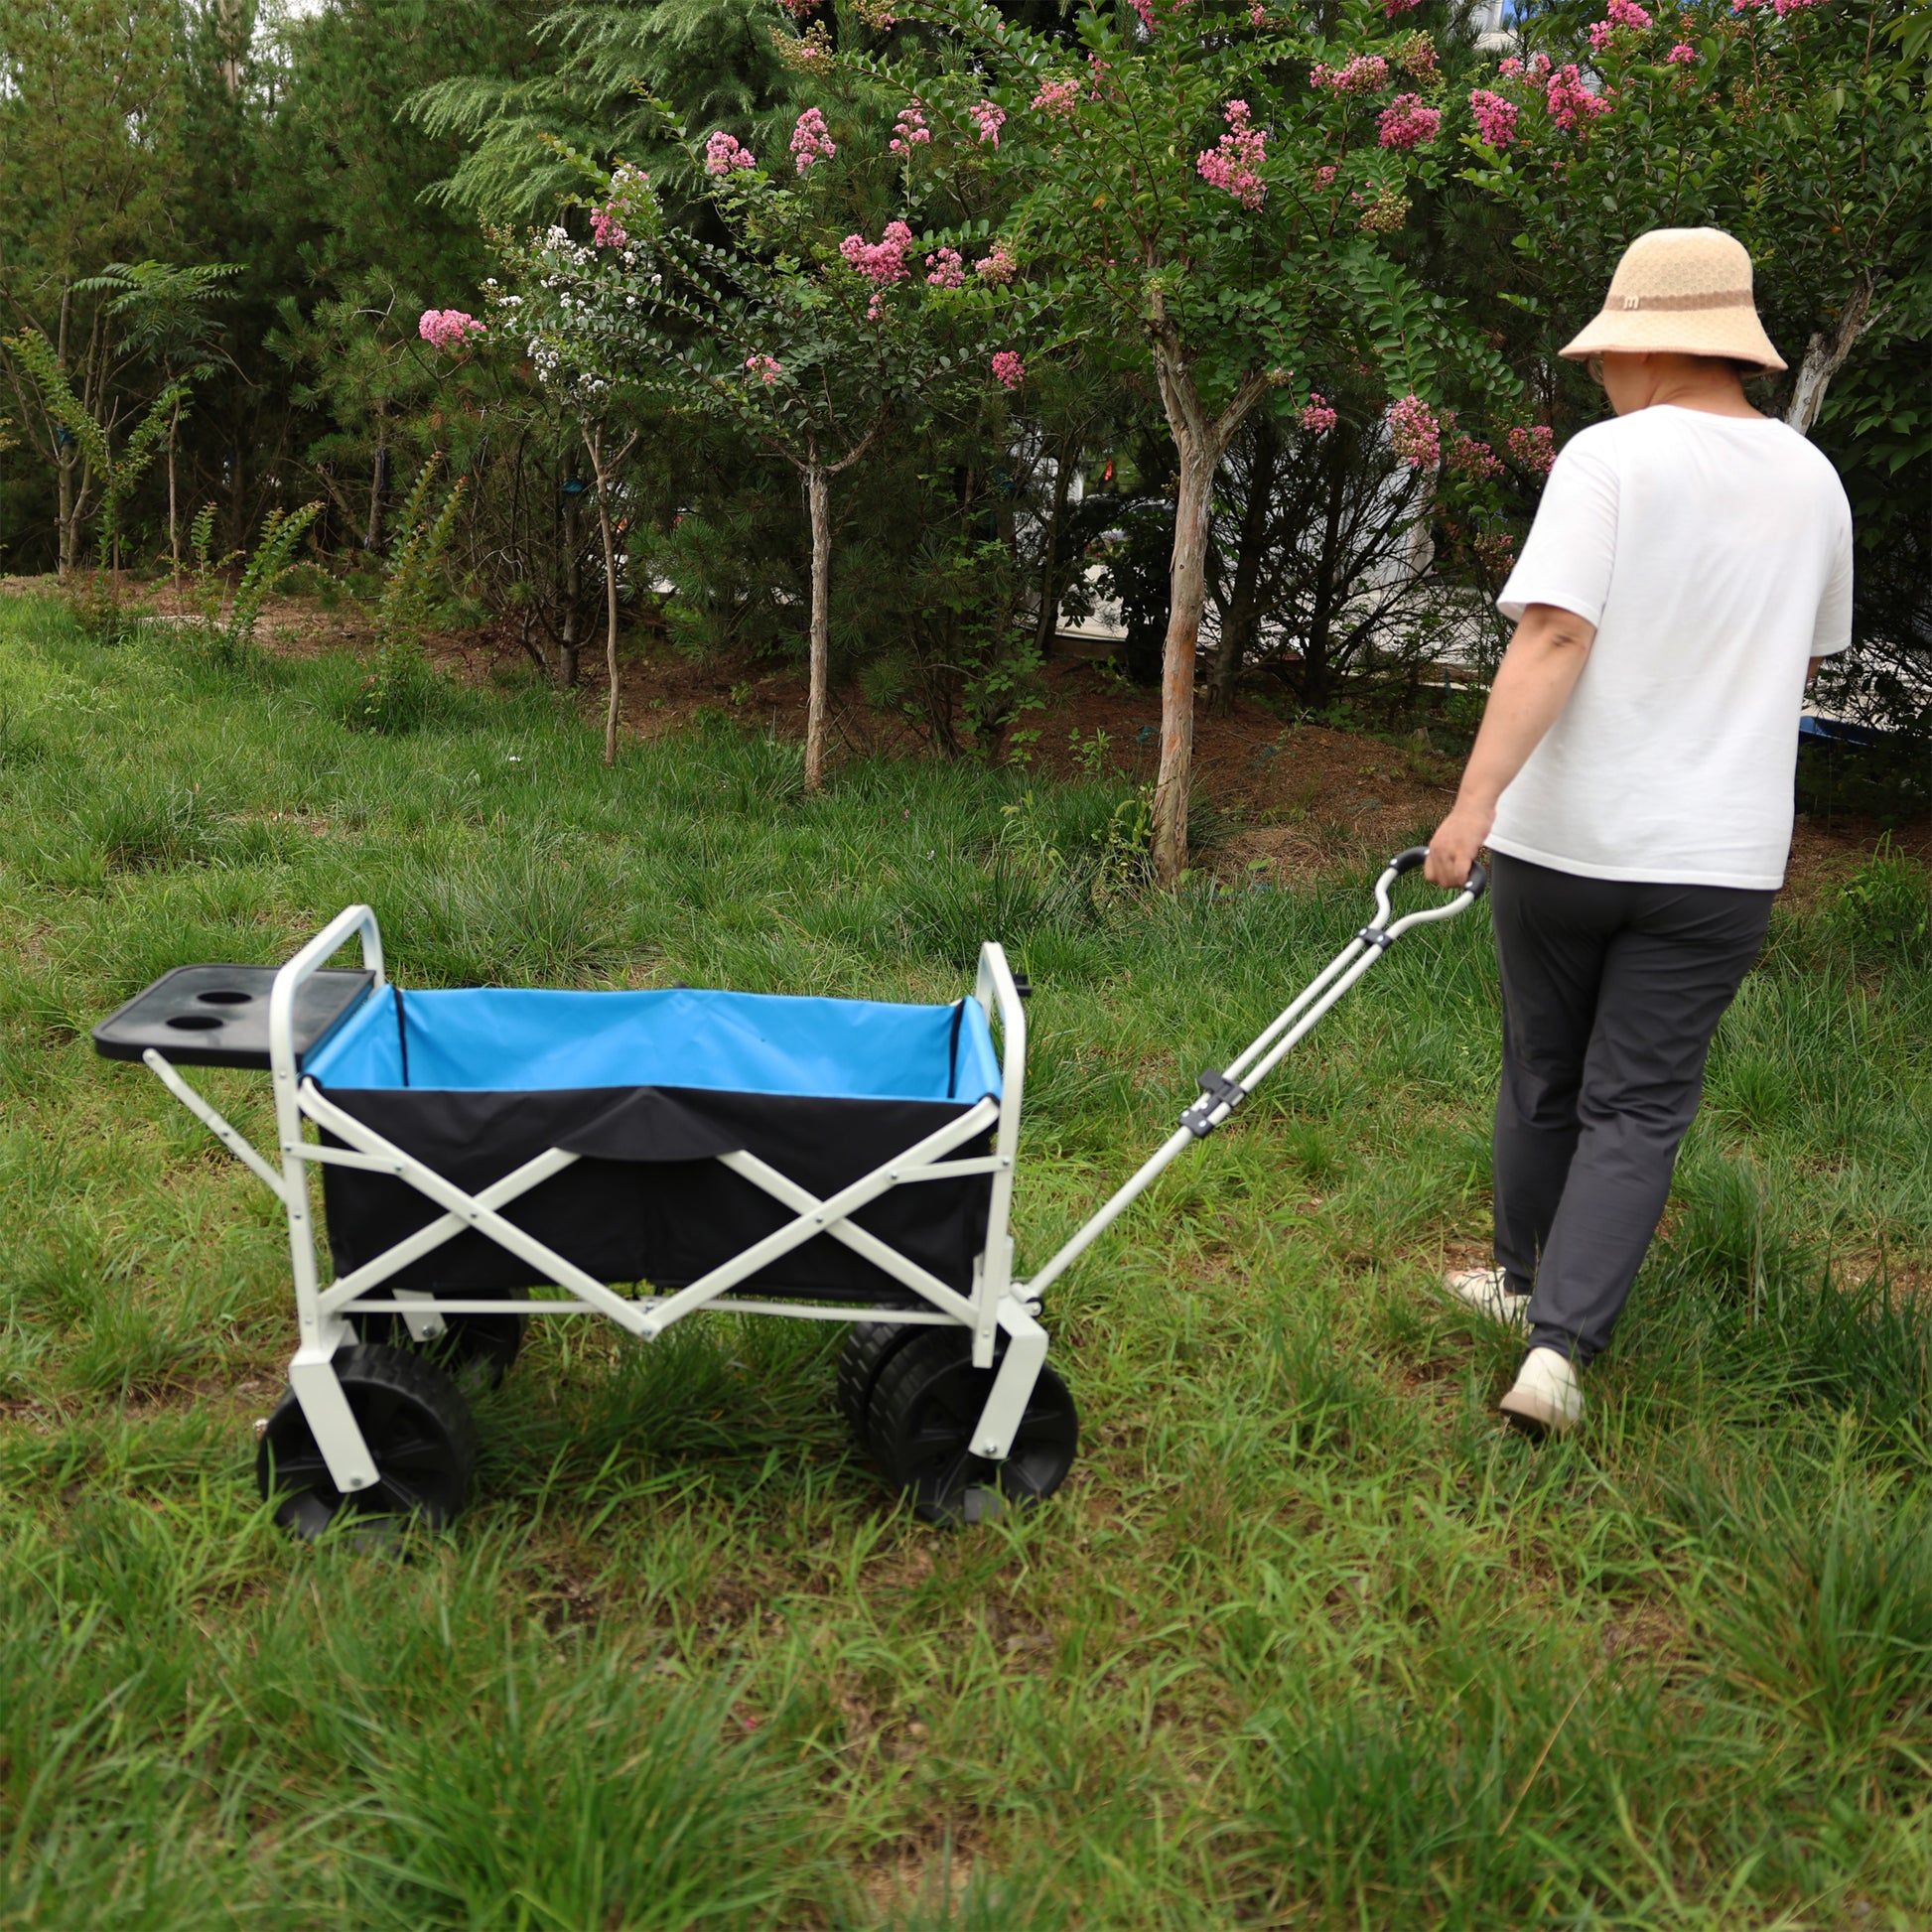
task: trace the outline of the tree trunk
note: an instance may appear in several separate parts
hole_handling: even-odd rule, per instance
[[[1810,337],[1784,420],[1791,427],[1808,436],[1816,422],[1830,384],[1872,319],[1871,309],[1875,291],[1871,277],[1864,275],[1848,299],[1830,336],[1816,332]]]
[[[377,440],[373,463],[370,494],[362,548],[366,554],[375,552],[381,536],[381,514],[387,456],[386,424],[378,417]]]
[[[610,513],[611,486],[618,468],[637,440],[633,433],[607,463],[602,426],[584,433],[593,467],[605,578],[607,630],[606,645],[608,684],[605,760],[607,766],[615,765],[621,703],[621,689],[618,657],[619,604],[615,534]]]
[[[1172,565],[1172,598],[1163,657],[1161,755],[1154,801],[1153,862],[1157,882],[1168,889],[1176,885],[1187,864],[1187,807],[1190,782],[1195,664],[1200,621],[1205,601],[1205,559],[1214,482],[1222,447],[1191,435],[1181,446],[1181,463]]]
[[[607,767],[616,763],[618,727],[620,714],[620,678],[618,658],[619,620],[619,599],[616,569],[616,551],[604,481],[600,474],[598,497],[599,520],[605,568],[607,632],[606,649],[609,690],[607,713],[605,760]]]
[[[1205,565],[1214,477],[1237,428],[1277,378],[1264,370],[1248,371],[1218,418],[1205,417],[1188,357],[1157,292],[1154,315],[1154,360],[1158,383],[1181,468],[1172,561],[1170,619],[1164,647],[1161,757],[1154,803],[1153,866],[1158,885],[1175,887],[1187,865],[1187,808],[1191,771],[1194,667],[1200,619],[1205,601]]]
[[[58,485],[57,520],[57,574],[69,576],[76,561],[77,507],[74,498],[74,470],[79,453],[64,427],[57,424],[53,428]],[[56,356],[64,368],[67,361],[71,315],[72,290],[69,286],[63,291],[57,328]]]
[[[1265,550],[1279,450],[1279,438],[1272,419],[1265,417],[1258,423],[1247,499],[1239,541],[1230,605],[1209,681],[1211,709],[1223,717],[1232,713],[1241,668],[1258,630],[1259,603],[1257,594],[1262,556]]]
[[[1059,597],[1058,552],[1074,453],[1071,439],[1062,439],[1058,454],[1043,559],[1035,639],[1036,654],[1043,659],[1051,654],[1056,637]]]
[[[1329,483],[1323,538],[1298,690],[1305,703],[1318,704],[1327,700],[1331,686],[1329,649],[1335,604],[1335,585],[1340,546],[1340,526],[1344,502],[1345,475],[1338,442],[1329,451],[1327,465]]]
[[[574,464],[567,475],[563,502],[564,590],[560,636],[556,661],[552,668],[553,687],[564,692],[575,688],[580,674],[580,615],[582,600],[582,548],[579,521],[579,490],[572,490],[568,484],[580,482]]]
[[[182,571],[178,516],[177,468],[177,438],[181,407],[178,401],[171,416],[167,448],[167,467],[170,540],[173,578],[178,582]]]
[[[804,762],[804,785],[808,793],[822,788],[829,674],[829,597],[830,561],[829,473],[813,454],[805,469],[812,554],[809,652],[809,686]]]

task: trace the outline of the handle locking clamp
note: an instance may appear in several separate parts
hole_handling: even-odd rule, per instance
[[[1197,1076],[1203,1097],[1181,1115],[1180,1125],[1197,1139],[1204,1139],[1247,1097],[1248,1089],[1219,1069],[1209,1068]]]

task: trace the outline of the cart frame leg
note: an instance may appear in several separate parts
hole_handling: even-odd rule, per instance
[[[301,986],[351,938],[359,938],[363,965],[374,973],[372,993],[379,994],[386,983],[380,933],[373,909],[363,903],[347,907],[280,969],[271,988],[269,1020],[270,1062],[300,1343],[289,1370],[289,1382],[337,1488],[346,1494],[371,1487],[377,1478],[374,1462],[332,1364],[336,1349],[354,1338],[347,1320],[323,1309],[308,1171],[306,1138],[298,1088],[299,1066],[294,1045],[294,1000]]]
[[[1009,1296],[999,1306],[999,1322],[1009,1335],[1008,1346],[972,1440],[972,1453],[998,1462],[1009,1455],[1048,1351],[1048,1335],[1024,1305]]]
[[[333,1366],[335,1344],[299,1348],[289,1367],[289,1382],[337,1488],[346,1494],[372,1487],[378,1477],[373,1460]]]

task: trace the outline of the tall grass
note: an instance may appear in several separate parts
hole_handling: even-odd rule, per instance
[[[1483,1232],[1497,999],[1481,915],[1405,941],[1224,1133],[1199,1147],[1049,1299],[1048,1319],[1087,1427],[1076,1476],[1047,1511],[960,1536],[930,1532],[894,1507],[834,1420],[835,1330],[720,1316],[635,1347],[601,1322],[541,1322],[513,1376],[479,1401],[481,1495],[454,1534],[383,1553],[288,1543],[265,1518],[247,1471],[293,1342],[283,1235],[268,1199],[144,1073],[91,1056],[92,1021],[172,964],[278,960],[351,898],[373,901],[404,984],[702,985],[942,1001],[963,992],[980,937],[1006,938],[1037,988],[1018,1222],[1023,1264],[1044,1256],[1173,1123],[1202,1065],[1219,1064],[1361,923],[1361,880],[1304,892],[1142,897],[1101,867],[1128,788],[919,762],[863,762],[808,799],[792,748],[717,727],[600,760],[595,732],[541,692],[456,693],[407,738],[353,730],[361,669],[343,657],[222,672],[154,641],[103,651],[42,604],[0,605],[0,884],[9,922],[0,993],[0,1928],[845,1928],[1916,1927],[1932,1921],[1927,1251],[1932,1242],[1932,978],[1895,855],[1775,939],[1722,1033],[1670,1215],[1577,1440],[1537,1451],[1494,1428],[1513,1345],[1430,1292],[1445,1249]],[[244,1129],[272,1132],[260,1079],[198,1075]]]

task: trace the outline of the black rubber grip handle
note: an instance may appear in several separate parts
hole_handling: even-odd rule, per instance
[[[1428,859],[1430,849],[1426,846],[1417,846],[1406,849],[1391,860],[1390,868],[1399,878],[1422,867]],[[1471,867],[1464,889],[1475,898],[1480,898],[1487,890],[1488,876],[1485,868],[1478,862]]]

